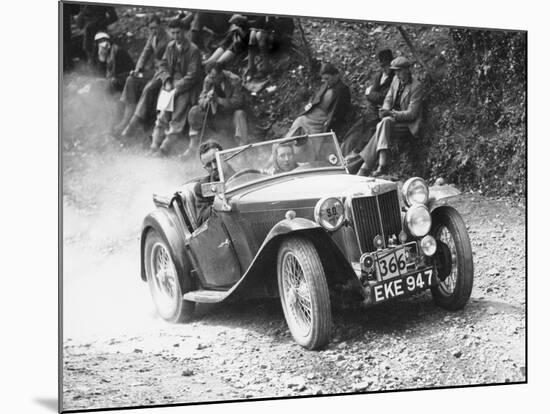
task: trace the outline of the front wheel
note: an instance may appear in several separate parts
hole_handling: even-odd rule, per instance
[[[330,339],[331,323],[331,312],[329,292],[324,270],[318,254],[312,242],[305,238],[293,237],[282,242],[278,253],[277,270],[279,291],[283,310],[290,332],[297,343],[308,349],[318,349],[326,345]]]
[[[158,313],[163,319],[169,322],[183,322],[190,319],[194,310],[194,302],[184,301],[181,283],[183,275],[179,275],[177,267],[172,257],[170,248],[168,244],[160,234],[155,230],[150,230],[146,236],[144,254],[145,252],[144,260],[147,280],[153,300]]]
[[[473,259],[470,240],[464,223],[459,213],[453,207],[446,206],[435,209],[432,215],[433,223],[431,233],[437,241],[438,249],[436,256],[439,271],[440,283],[431,289],[434,300],[437,305],[449,310],[455,310],[462,309],[470,298],[473,285]]]

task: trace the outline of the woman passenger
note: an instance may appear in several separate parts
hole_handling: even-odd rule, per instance
[[[283,173],[288,172],[292,170],[298,166],[295,157],[293,142],[277,143],[273,145],[272,151],[272,155],[271,159],[272,165],[266,172],[271,175]]]

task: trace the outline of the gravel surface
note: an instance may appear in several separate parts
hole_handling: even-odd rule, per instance
[[[434,305],[428,293],[367,309],[334,310],[333,340],[323,351],[306,351],[295,343],[289,334],[279,302],[274,300],[198,306],[197,317],[189,324],[169,325],[157,317],[146,284],[140,280],[138,243],[141,220],[152,208],[151,193],[171,190],[197,169],[197,163],[183,163],[179,158],[159,159],[147,157],[138,145],[123,146],[117,144],[100,151],[65,151],[64,156],[64,205],[63,372],[64,409],[94,408],[292,396],[363,392],[525,381],[525,207],[511,200],[463,194],[452,203],[463,215],[468,226],[474,252],[475,278],[471,300],[462,312],[447,312]]]

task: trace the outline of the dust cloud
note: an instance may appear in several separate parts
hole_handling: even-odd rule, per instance
[[[185,181],[204,174],[198,159],[183,161],[180,157],[159,158],[151,157],[147,151],[148,137],[143,134],[130,141],[121,142],[109,134],[110,127],[117,119],[119,104],[117,98],[107,93],[96,80],[81,74],[70,74],[63,79],[62,134],[63,202],[63,339],[80,339],[110,335],[117,336],[141,329],[148,323],[158,324],[146,284],[140,280],[139,255],[139,235],[143,217],[154,209],[152,194],[171,194]],[[176,155],[186,144],[182,142],[175,149]]]

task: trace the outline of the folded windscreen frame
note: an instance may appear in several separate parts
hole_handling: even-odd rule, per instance
[[[264,15],[244,10],[200,10],[158,7],[151,4],[122,5],[62,1],[60,5],[60,121],[62,271],[60,277],[59,401],[62,412],[214,403],[256,400],[526,383],[526,147],[527,31],[500,28],[481,28],[285,15]]]

